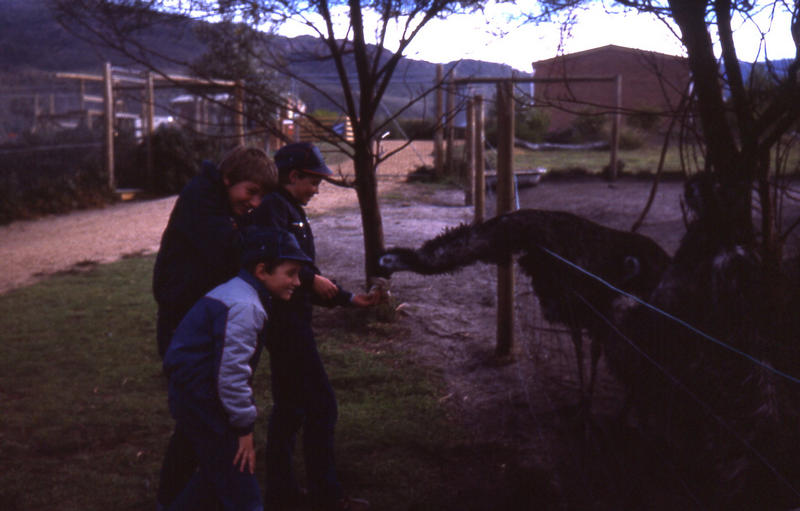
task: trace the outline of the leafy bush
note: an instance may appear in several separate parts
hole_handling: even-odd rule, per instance
[[[620,129],[619,145],[620,149],[629,150],[634,150],[643,147],[645,142],[645,136],[641,131],[625,128]]]
[[[29,147],[7,148],[5,153],[0,152],[0,225],[19,219],[32,218],[47,214],[65,213],[75,209],[101,206],[114,200],[113,195],[108,187],[107,176],[102,167],[102,157],[100,151],[92,147]]]
[[[161,126],[154,132],[152,142],[153,175],[151,192],[160,195],[168,195],[178,193],[192,177],[198,173],[198,165],[202,158],[197,154],[194,142],[185,130],[169,126]],[[146,151],[143,143],[139,147],[139,156],[138,161],[142,163],[142,168],[146,168]]]
[[[554,132],[550,132],[544,137],[545,141],[552,143],[565,144],[578,144],[608,140],[609,136],[608,120],[608,116],[603,114],[598,114],[587,110],[573,119],[569,126],[561,130]]]
[[[135,183],[134,187],[145,188],[153,195],[169,195],[179,193],[188,181],[198,173],[200,162],[206,159],[218,161],[227,148],[224,144],[225,140],[196,133],[174,126],[162,125],[154,132],[152,142],[153,176],[148,180],[146,160],[146,145],[142,142],[132,148],[120,143],[118,153],[122,154],[127,146],[132,156],[125,161],[118,159],[117,166],[117,175],[120,186],[126,182]]]
[[[581,115],[575,117],[571,124],[575,139],[573,142],[588,142],[606,138],[608,137],[603,133],[607,122],[607,116],[595,114],[591,112],[586,112]]]
[[[575,129],[571,127],[569,127],[556,131],[548,132],[543,139],[547,142],[557,144],[569,144],[575,142],[576,136]]]
[[[540,109],[529,109],[517,112],[515,122],[515,133],[517,138],[531,142],[539,142],[543,141],[549,127],[550,119],[546,112]]]
[[[92,132],[83,126],[73,130],[39,133],[25,133],[20,144],[0,148],[0,224],[47,214],[65,213],[77,209],[101,206],[115,201],[114,191],[108,187],[108,176],[103,167],[103,154],[98,132]],[[146,174],[146,145],[137,141],[131,133],[119,133],[115,141],[115,180],[118,187],[144,188],[156,195],[177,194],[198,171],[200,161],[207,159],[217,161],[225,149],[223,140],[190,133],[175,127],[162,126],[155,131],[152,145],[154,168],[151,187]]]
[[[643,108],[625,118],[625,124],[631,128],[641,130],[647,132],[653,132],[658,126],[660,118],[658,113],[652,109]]]

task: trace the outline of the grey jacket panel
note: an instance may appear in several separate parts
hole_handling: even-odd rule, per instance
[[[231,426],[238,429],[245,429],[251,427],[255,421],[257,413],[252,387],[253,359],[258,347],[259,335],[267,320],[267,315],[256,290],[250,285],[240,278],[236,278],[210,292],[208,296],[225,303],[228,308],[227,319],[220,357],[217,379],[217,390],[220,401],[229,418]]]

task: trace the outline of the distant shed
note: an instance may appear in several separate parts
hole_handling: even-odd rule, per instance
[[[614,82],[603,83],[568,82],[568,77],[605,76],[621,75],[622,79],[622,103],[623,115],[631,115],[635,113],[664,115],[664,123],[673,114],[690,80],[690,74],[686,58],[614,45],[609,45],[531,63],[537,78],[564,79],[560,81],[535,84],[534,103],[542,107],[550,118],[550,131],[558,131],[568,128],[577,115],[593,112],[607,112],[613,110],[616,93]]]

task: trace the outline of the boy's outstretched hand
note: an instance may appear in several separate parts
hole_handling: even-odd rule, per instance
[[[239,444],[238,449],[233,461],[233,465],[238,465],[240,472],[244,472],[247,468],[251,474],[254,474],[256,459],[253,441],[253,432],[239,437]]]
[[[353,295],[351,302],[354,305],[358,307],[367,307],[371,306],[376,305],[381,301],[382,296],[380,290],[374,288],[370,293]]]

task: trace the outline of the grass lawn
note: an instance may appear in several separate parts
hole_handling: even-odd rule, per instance
[[[517,172],[544,166],[550,174],[570,174],[576,172],[599,176],[610,163],[610,150],[562,150],[532,151],[515,147],[514,152],[514,167]],[[617,159],[623,163],[622,174],[648,176],[654,174],[658,168],[662,147],[657,144],[648,144],[636,149],[620,149]],[[778,175],[797,177],[800,173],[800,145],[794,144],[790,150],[773,151],[773,163],[780,159],[781,165]],[[664,175],[683,175],[680,149],[673,143],[666,152],[663,168]],[[703,162],[702,155],[686,150],[683,155],[689,168],[689,174],[696,172]],[[496,151],[490,150],[485,153],[492,166],[496,164]],[[459,156],[462,148],[457,144],[456,149]],[[771,172],[775,172],[774,166]]]
[[[515,169],[520,170],[544,167],[550,172],[557,173],[581,169],[590,174],[600,174],[606,166],[610,164],[610,151],[570,150],[546,151],[531,152],[523,149],[515,148]],[[624,163],[623,172],[631,174],[653,174],[657,169],[661,151],[660,147],[651,146],[633,150],[619,150],[618,159]],[[677,148],[672,147],[667,151],[663,171],[672,173],[680,172],[680,156]]]
[[[155,308],[150,289],[153,257],[135,257],[79,273],[56,275],[35,285],[0,296],[0,506],[4,510],[153,510],[158,472],[172,422],[167,410],[165,384],[156,350],[154,326]],[[354,493],[369,499],[375,509],[452,509],[463,481],[458,481],[459,473],[469,473],[458,428],[437,402],[440,382],[436,373],[415,366],[392,349],[391,338],[404,333],[377,320],[375,313],[349,312],[326,322],[318,331],[320,348],[339,400],[340,418],[337,434],[337,455],[341,479]],[[263,477],[265,426],[265,410],[269,409],[268,360],[265,352],[257,373],[257,400],[262,413],[256,428],[259,451],[258,476]],[[448,465],[458,466],[453,471],[442,469]]]

